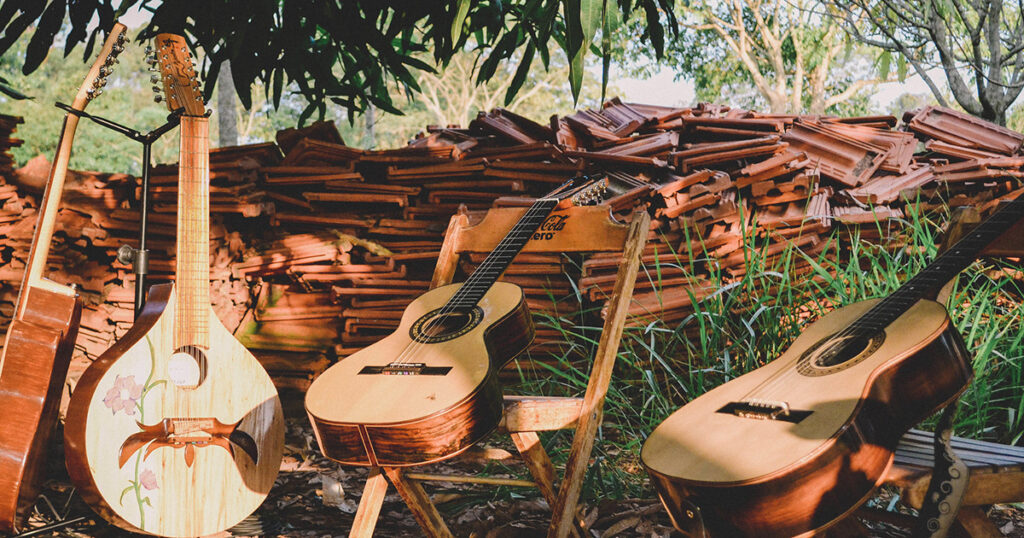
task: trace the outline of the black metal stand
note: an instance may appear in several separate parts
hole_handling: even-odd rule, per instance
[[[145,134],[108,119],[92,115],[58,102],[56,106],[70,113],[89,119],[102,126],[119,133],[143,144],[142,181],[140,199],[140,217],[139,248],[133,248],[129,245],[122,245],[118,250],[117,258],[120,262],[131,265],[136,276],[134,302],[134,315],[137,319],[145,303],[145,282],[148,271],[148,251],[146,243],[149,203],[149,182],[151,163],[151,145],[164,134],[179,124],[183,108],[177,109],[168,115],[167,123]]]

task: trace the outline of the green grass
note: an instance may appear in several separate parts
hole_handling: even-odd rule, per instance
[[[659,252],[657,263],[642,267],[641,276],[659,288],[665,266],[681,267],[687,275],[711,280],[716,291],[695,304],[694,311],[679,322],[637,321],[626,327],[605,408],[605,416],[583,494],[585,499],[651,496],[638,456],[643,440],[665,417],[701,393],[765,364],[783,352],[808,324],[840,306],[867,299],[886,296],[934,259],[948,214],[922,215],[913,212],[890,229],[863,230],[891,239],[884,245],[862,239],[860,232],[835,230],[814,255],[792,248],[771,259],[762,255],[768,240],[751,234],[744,248],[747,271],[734,279],[717,267],[716,261],[692,253]],[[962,398],[955,434],[1005,443],[1024,444],[1024,279],[1013,274],[1022,270],[1020,264],[982,259],[959,275],[947,306],[973,357],[976,378]],[[521,387],[512,387],[507,392],[559,395],[581,395],[585,390],[590,363],[600,334],[599,306],[564,317],[536,316],[538,326],[557,328],[563,340],[554,364],[545,364],[539,373],[521,370]],[[543,437],[556,463],[564,463],[572,432],[554,432]]]

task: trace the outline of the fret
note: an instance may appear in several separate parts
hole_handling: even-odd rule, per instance
[[[538,199],[527,211],[471,275],[447,303],[444,308],[463,309],[471,308],[479,302],[497,279],[508,267],[513,259],[522,249],[558,203],[557,199]]]
[[[179,165],[176,287],[178,295],[177,306],[178,315],[175,347],[190,345],[208,347],[209,267],[209,156],[208,122],[205,117],[182,117],[181,122],[181,135],[179,157]]]
[[[889,296],[881,301],[849,326],[852,330],[881,331],[920,300],[931,295],[973,262],[982,250],[1001,235],[1012,225],[1024,218],[1024,199],[1017,199],[1002,207],[993,215],[939,256],[927,267],[910,279]]]

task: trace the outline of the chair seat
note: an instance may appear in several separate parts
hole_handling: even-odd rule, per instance
[[[564,397],[525,396],[507,395],[504,398],[504,410],[502,419],[498,426],[499,430],[510,433],[515,432],[546,431],[575,428],[583,405],[583,398]]]
[[[1024,501],[1024,447],[1006,445],[957,437],[952,437],[950,445],[970,470],[970,481],[963,500],[963,506],[974,506],[988,504],[1020,502]],[[933,449],[933,433],[911,429],[901,440],[896,451],[893,465],[885,478],[885,482],[902,488],[905,503],[915,508],[921,508],[934,464]]]

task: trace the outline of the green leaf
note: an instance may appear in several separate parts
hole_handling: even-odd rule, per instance
[[[0,92],[14,99],[18,100],[33,99],[33,97],[24,94],[9,85],[7,80],[0,76]]]
[[[29,43],[26,50],[25,62],[23,66],[23,73],[27,75],[35,71],[46,57],[50,47],[61,26],[65,14],[66,0],[54,0],[45,10],[39,20],[36,31]]]
[[[515,95],[522,86],[525,81],[530,69],[535,51],[535,47],[532,42],[527,45],[522,58],[511,83],[506,92],[504,102],[506,106],[510,104]]]
[[[892,58],[890,51],[883,51],[879,56],[877,62],[878,66],[879,76],[882,80],[888,78],[891,66],[891,62]]]
[[[905,82],[906,76],[908,72],[908,62],[906,58],[903,54],[897,54],[897,76],[900,83]]]
[[[119,499],[119,503],[123,506],[123,500],[124,496],[135,488],[134,482],[131,483],[134,485],[131,485],[125,488],[120,495]]]
[[[453,47],[458,42],[461,35],[463,26],[470,7],[470,0],[459,0],[455,16],[452,22],[451,31],[451,39]]]

